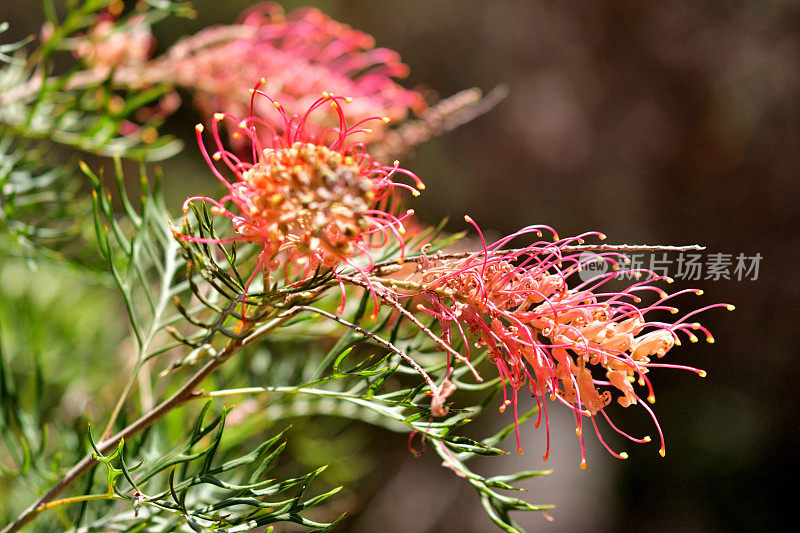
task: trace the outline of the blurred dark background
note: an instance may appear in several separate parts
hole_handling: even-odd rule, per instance
[[[613,459],[589,436],[589,469],[580,472],[578,444],[567,416],[554,422],[552,460],[542,463],[543,436],[530,425],[523,427],[526,454],[476,465],[485,471],[555,468],[555,475],[526,482],[532,502],[556,504],[551,524],[537,514],[519,518],[531,530],[660,531],[775,530],[792,517],[798,471],[797,401],[800,289],[796,268],[800,259],[797,231],[800,184],[800,8],[796,1],[712,1],[590,2],[439,0],[384,2],[332,1],[283,3],[287,10],[312,4],[334,18],[374,35],[379,45],[398,50],[412,70],[405,86],[421,86],[444,97],[473,85],[485,90],[507,83],[510,96],[490,113],[420,148],[402,162],[425,179],[428,189],[414,207],[428,223],[452,215],[451,230],[466,229],[461,216],[467,212],[483,227],[503,234],[533,223],[548,223],[564,235],[590,230],[605,231],[611,243],[704,244],[711,253],[762,255],[758,279],[678,281],[673,288],[702,287],[706,295],[679,302],[686,307],[724,301],[737,305],[734,314],[716,309],[699,317],[718,340],[674,349],[669,361],[707,369],[705,381],[685,372],[664,370],[651,373],[658,399],[655,409],[667,438],[667,458],[659,458],[656,444],[623,446],[631,456],[626,462]],[[439,465],[433,452],[416,459],[402,449],[376,471],[372,506],[348,520],[346,531],[489,531],[490,525],[472,488]],[[180,36],[211,24],[232,22],[248,2],[195,1],[199,17],[156,26],[160,51]],[[166,163],[176,210],[189,189],[210,178],[190,145],[185,154]],[[0,7],[0,19],[10,20],[16,33],[35,31],[39,6],[26,0],[5,0]],[[634,434],[654,434],[642,409],[616,410],[614,419]],[[186,111],[169,128],[190,140],[196,118]]]

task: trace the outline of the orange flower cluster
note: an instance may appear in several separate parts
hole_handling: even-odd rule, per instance
[[[209,166],[229,192],[219,200],[201,196],[188,198],[183,207],[186,212],[192,202],[199,200],[212,204],[212,213],[226,216],[232,220],[236,236],[223,239],[206,238],[182,235],[184,239],[196,242],[219,242],[245,241],[258,243],[262,249],[257,270],[268,272],[284,266],[287,271],[300,267],[303,279],[319,267],[334,271],[341,265],[347,265],[363,273],[374,264],[369,250],[382,246],[394,238],[403,246],[404,220],[414,213],[410,210],[401,215],[392,214],[395,209],[390,197],[395,187],[404,187],[416,194],[424,185],[414,174],[395,165],[388,167],[375,162],[360,143],[350,143],[349,135],[369,133],[362,125],[371,118],[354,125],[347,125],[343,109],[351,99],[325,93],[302,115],[288,115],[280,104],[259,89],[260,84],[250,94],[266,98],[284,123],[278,133],[266,120],[252,115],[240,120],[228,114],[216,113],[211,130],[218,149],[210,155],[202,138],[204,127],[198,123],[196,129],[199,146]],[[218,124],[225,119],[235,121],[235,134],[250,139],[253,162],[245,162],[223,147]],[[314,112],[323,108],[332,109],[340,126],[327,131],[324,141],[307,133],[308,120]],[[416,188],[393,180],[396,174],[405,174],[415,181]],[[216,166],[219,161],[234,175],[235,180],[229,181]],[[271,138],[269,147],[261,145],[264,138]]]
[[[652,417],[661,438],[660,454],[665,454],[663,435],[653,412],[634,389],[634,382],[647,387],[647,400],[655,400],[648,374],[650,368],[666,367],[690,370],[704,377],[705,372],[691,367],[655,362],[680,341],[679,334],[685,334],[692,342],[697,341],[695,330],[703,331],[711,343],[714,339],[702,325],[687,320],[698,312],[715,307],[733,307],[726,304],[715,304],[689,313],[673,323],[660,322],[646,316],[657,311],[679,312],[667,300],[685,292],[703,293],[698,290],[681,291],[669,295],[653,284],[665,277],[642,271],[647,277],[620,290],[603,290],[605,285],[618,277],[619,255],[594,256],[595,260],[608,261],[614,270],[569,287],[567,279],[583,270],[582,254],[570,250],[592,235],[605,237],[595,232],[547,243],[542,240],[520,250],[502,251],[506,243],[521,235],[540,232],[546,227],[530,227],[501,240],[478,253],[459,260],[431,260],[423,264],[421,280],[416,281],[429,302],[417,308],[438,318],[446,341],[453,345],[451,330],[455,327],[463,339],[469,357],[470,337],[488,349],[504,384],[510,385],[512,397],[508,398],[505,386],[502,410],[511,404],[517,421],[518,391],[526,384],[540,406],[539,425],[543,413],[548,429],[548,457],[549,451],[549,423],[545,396],[569,406],[574,412],[582,453],[581,466],[586,467],[582,426],[584,417],[589,417],[601,441],[614,456],[624,459],[628,455],[611,450],[600,435],[595,418],[599,412],[617,432],[636,442],[648,442],[650,437],[639,439],[623,433],[608,418],[605,409],[612,400],[612,390],[621,393],[617,400],[622,407],[641,403]],[[649,305],[641,305],[643,291],[654,293],[658,299]]]

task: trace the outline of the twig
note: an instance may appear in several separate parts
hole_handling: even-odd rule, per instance
[[[218,357],[208,362],[186,383],[171,396],[115,435],[98,443],[97,448],[102,455],[111,451],[117,447],[122,439],[128,439],[148,427],[171,411],[189,400],[196,394],[195,388],[228,359],[242,347],[238,341],[232,339]],[[1,533],[10,533],[18,531],[48,508],[47,504],[66,489],[94,465],[99,461],[93,453],[88,454],[75,465],[49,490],[32,504],[13,521],[4,528]]]
[[[446,351],[468,367],[477,381],[482,382],[483,378],[479,375],[467,358],[454,349],[446,342],[434,333],[417,319],[415,316],[391,298],[378,292],[378,295],[384,303],[396,310],[421,330],[427,336],[434,341],[435,346]],[[355,285],[357,285],[367,290],[373,290],[368,286],[366,282],[354,277],[342,275],[341,279],[345,280]]]
[[[300,305],[292,309],[310,311],[335,321],[371,339],[402,358],[423,377],[428,384],[435,400],[440,397],[442,390],[435,384],[430,376],[420,367],[418,363],[401,349],[390,342],[373,333],[366,330],[338,316],[320,309],[310,306]]]
[[[243,340],[231,339],[215,358],[208,362],[189,379],[178,391],[122,430],[113,436],[98,443],[97,448],[100,453],[105,454],[115,449],[122,439],[128,439],[150,426],[175,408],[179,407],[199,394],[195,389],[212,373],[241,349],[272,329],[280,325],[297,312],[299,306],[289,310]],[[69,487],[86,472],[98,462],[94,454],[90,453],[73,466],[54,486],[39,498],[3,529],[0,533],[12,533],[18,531],[48,508],[47,504]]]
[[[572,252],[579,251],[605,251],[626,252],[649,251],[679,252],[690,251],[701,251],[707,248],[701,245],[687,245],[683,246],[665,245],[649,245],[645,244],[639,245],[617,244],[587,244],[585,245],[572,245],[559,247],[559,250]],[[484,252],[460,252],[446,253],[440,252],[428,255],[408,256],[403,260],[407,263],[419,263],[427,259],[431,261],[466,258]],[[397,259],[392,259],[375,263],[370,271],[381,277],[381,269],[392,266],[392,272],[397,270]],[[500,255],[526,252],[535,253],[528,248],[513,248],[493,251],[491,255]]]

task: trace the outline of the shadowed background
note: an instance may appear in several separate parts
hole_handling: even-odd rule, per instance
[[[723,301],[737,305],[734,313],[715,310],[700,317],[718,341],[674,348],[668,360],[707,369],[708,378],[666,369],[651,373],[658,400],[655,409],[667,438],[667,457],[659,458],[656,444],[622,446],[632,457],[624,462],[609,457],[587,430],[589,469],[580,472],[578,443],[566,411],[554,422],[552,460],[543,464],[544,433],[523,425],[524,455],[495,459],[475,467],[500,470],[555,468],[555,475],[526,482],[532,502],[556,504],[551,524],[537,514],[518,518],[530,529],[569,531],[590,528],[597,531],[747,530],[779,528],[793,505],[783,485],[791,486],[797,474],[797,359],[800,342],[795,315],[800,308],[797,266],[800,254],[797,235],[800,153],[800,6],[790,1],[533,2],[423,1],[401,2],[336,1],[283,3],[287,11],[302,5],[315,5],[332,17],[374,35],[379,45],[397,50],[412,70],[405,86],[420,86],[443,97],[465,88],[508,84],[509,97],[490,113],[422,147],[401,162],[424,178],[429,187],[413,207],[431,224],[450,214],[452,230],[466,229],[461,216],[467,212],[484,228],[505,234],[528,224],[545,223],[566,235],[589,230],[603,230],[611,243],[704,244],[710,253],[762,255],[758,279],[679,281],[671,288],[702,287],[706,295],[680,301],[682,308]],[[373,444],[393,450],[375,471],[370,506],[344,523],[348,531],[488,531],[491,527],[472,489],[439,464],[432,452],[414,459],[399,439],[379,434]],[[186,109],[171,122],[169,130],[187,139],[186,153],[164,164],[175,211],[186,194],[214,185],[192,145],[192,126],[199,118]],[[195,1],[198,18],[160,24],[154,30],[161,50],[185,34],[211,24],[232,22],[248,2]],[[10,20],[15,36],[36,30],[40,13],[25,0],[4,1],[0,7],[0,19]],[[614,419],[631,433],[655,435],[643,409],[615,410]],[[505,417],[485,423],[496,428],[510,420]]]

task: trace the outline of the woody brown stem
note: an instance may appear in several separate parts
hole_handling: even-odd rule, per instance
[[[589,251],[638,252],[657,251],[672,252],[699,251],[706,250],[705,246],[695,244],[682,246],[666,245],[649,245],[645,244],[639,245],[617,244],[588,244],[584,245],[570,245],[559,247],[560,251],[572,252],[581,251]],[[404,257],[404,263],[419,263],[427,259],[432,261],[453,259],[457,260],[469,257],[482,255],[483,251],[461,252],[455,252],[449,253],[440,251],[433,254]],[[399,268],[396,258],[375,263],[370,271],[378,276],[388,275]],[[529,248],[514,248],[491,251],[492,255],[502,255],[529,251]],[[546,249],[541,251],[550,251]]]
[[[204,380],[240,350],[284,322],[301,309],[294,308],[288,310],[265,327],[258,330],[257,334],[252,334],[243,340],[232,339],[219,354],[196,372],[181,388],[168,398],[113,436],[98,443],[97,448],[102,455],[112,452],[123,439],[128,439],[147,428],[173,410],[200,394],[196,389]],[[0,533],[10,533],[18,531],[48,508],[47,504],[69,487],[98,462],[94,454],[90,453],[85,456],[76,464],[52,487],[25,510],[13,521],[6,526]]]
[[[205,364],[200,370],[175,393],[128,426],[113,436],[98,443],[97,448],[101,454],[110,453],[117,447],[122,439],[127,439],[148,427],[160,419],[172,410],[190,400],[198,393],[195,389],[213,372],[240,349],[241,345],[236,341],[231,341],[219,356]],[[33,520],[42,512],[47,509],[47,504],[64,491],[99,461],[94,454],[90,453],[73,466],[54,486],[32,504],[13,521],[4,528],[1,533],[10,533],[18,531],[27,524]]]

